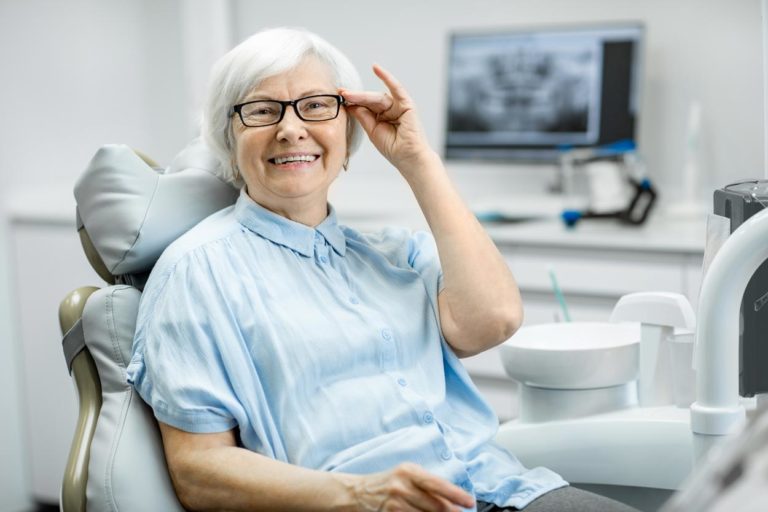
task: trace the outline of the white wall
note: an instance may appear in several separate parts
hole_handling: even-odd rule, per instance
[[[184,120],[184,87],[180,58],[181,44],[177,2],[143,0],[130,2],[83,0],[33,0],[0,3],[0,55],[3,66],[1,140],[5,149],[0,155],[2,183],[11,188],[70,185],[99,145],[108,142],[124,142],[164,159],[172,156],[173,149],[183,143],[186,133],[178,127]]]
[[[760,6],[758,0],[485,0],[459,1],[433,0],[343,1],[285,0],[279,3],[219,0],[220,5],[231,5],[197,17],[191,2],[179,0],[9,0],[0,2],[0,187],[3,211],[12,202],[36,202],[34,208],[70,212],[72,183],[100,144],[123,141],[166,163],[194,132],[194,111],[213,52],[231,38],[238,40],[263,27],[289,24],[316,30],[346,52],[363,73],[366,86],[381,89],[369,70],[374,61],[391,69],[414,95],[431,143],[440,148],[443,137],[447,32],[452,29],[501,28],[550,23],[639,20],[647,25],[646,69],[639,141],[651,174],[668,198],[680,193],[687,110],[691,99],[698,98],[703,106],[703,184],[698,192],[705,199],[712,188],[743,176],[762,176],[762,123]],[[15,304],[8,282],[14,280],[6,238],[0,230],[0,410],[10,412],[0,424],[0,510],[20,510],[26,502],[29,482],[24,443],[22,380],[18,370],[21,350],[12,325]],[[351,170],[340,179],[333,200],[349,209],[414,210],[407,187],[369,146],[353,159]],[[474,201],[490,196],[542,191],[553,170],[500,164],[452,164],[448,166],[465,196]],[[58,340],[51,339],[52,350],[58,350]],[[55,315],[56,311],[41,311],[40,315]]]
[[[189,136],[180,56],[182,51],[177,1],[136,0],[129,2],[114,0],[17,0],[0,2],[0,195],[0,209],[5,213],[11,203],[38,202],[29,209],[50,210],[53,203],[67,205],[63,215],[74,217],[71,185],[99,145],[110,142],[123,142],[168,160]],[[17,297],[10,296],[17,279],[10,261],[5,215],[0,232],[0,405],[3,415],[0,425],[0,510],[13,512],[27,508],[32,477],[26,452],[31,443],[46,443],[46,439],[26,439],[26,396],[20,371],[23,347],[19,344],[20,327],[11,325],[17,311]],[[67,268],[57,268],[56,247],[49,247],[50,264],[38,274],[67,272]],[[59,340],[55,334],[47,341],[52,352],[60,355]],[[55,307],[39,311],[41,318],[56,319]],[[45,297],[45,302],[55,303],[64,297]],[[70,436],[73,424],[64,429]]]
[[[391,0],[387,2],[347,2],[343,0],[323,1],[321,10],[312,0],[297,0],[281,4],[281,9],[265,9],[263,3],[240,0],[235,3],[236,35],[239,41],[260,28],[290,24],[318,32],[344,51],[363,74],[366,87],[383,88],[369,70],[374,61],[388,67],[409,90],[416,101],[431,142],[438,148],[443,144],[447,32],[456,29],[488,29],[566,23],[638,20],[646,24],[646,67],[639,140],[651,177],[660,185],[663,199],[669,199],[680,193],[688,111],[692,98],[702,104],[702,179],[697,196],[711,203],[711,190],[741,177],[762,177],[762,81],[760,0],[484,0],[462,1],[428,0]],[[522,191],[543,191],[552,170],[503,164],[449,164],[449,169],[470,200]],[[392,190],[391,202],[403,200],[396,194],[408,192],[396,179],[383,179],[386,163],[368,150],[352,161],[350,173],[336,186],[348,192],[365,194],[366,184],[376,181],[376,190]],[[344,202],[354,198],[339,197]]]

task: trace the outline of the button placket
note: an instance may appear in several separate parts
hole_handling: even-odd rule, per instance
[[[314,238],[315,240],[314,247],[317,258],[320,263],[327,264],[329,261],[329,250],[328,245],[323,237],[316,231]]]
[[[393,362],[395,358],[395,351],[394,336],[390,328],[382,328],[379,330],[380,346],[381,361],[385,368],[391,368]]]

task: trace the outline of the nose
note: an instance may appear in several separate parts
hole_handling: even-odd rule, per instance
[[[305,122],[299,118],[294,109],[289,107],[285,112],[283,118],[277,125],[277,131],[276,136],[278,141],[293,144],[307,137],[308,135]]]

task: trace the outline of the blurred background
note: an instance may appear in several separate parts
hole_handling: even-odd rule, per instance
[[[637,142],[648,174],[661,192],[662,207],[688,191],[708,206],[712,190],[739,179],[763,174],[761,13],[759,0],[493,0],[283,1],[209,0],[0,0],[0,322],[0,408],[6,418],[0,422],[0,511],[30,510],[57,499],[51,483],[61,473],[74,426],[74,397],[58,343],[55,305],[63,298],[69,279],[78,278],[76,285],[100,283],[83,265],[74,228],[73,183],[99,146],[108,143],[127,143],[165,165],[197,132],[200,107],[211,63],[235,44],[262,28],[286,25],[304,27],[320,34],[346,53],[361,72],[366,88],[382,89],[369,67],[377,62],[394,73],[414,97],[430,142],[441,152],[445,142],[449,35],[457,31],[477,32],[565,24],[639,21],[645,28]],[[398,219],[415,213],[415,202],[395,170],[366,143],[337,182],[331,198],[342,214]],[[470,205],[506,197],[545,195],[557,171],[556,165],[479,161],[448,161],[447,168]],[[686,183],[684,176],[689,112],[694,102],[700,105],[698,180]],[[34,398],[49,395],[54,386],[67,398],[51,404]],[[48,431],[64,440],[47,447]]]

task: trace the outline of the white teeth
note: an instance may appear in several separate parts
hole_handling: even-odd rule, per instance
[[[314,161],[317,157],[314,155],[290,155],[292,156],[280,157],[275,157],[275,164],[281,164],[291,162],[300,161],[309,162]]]

